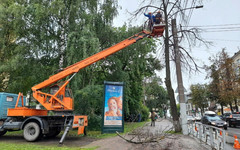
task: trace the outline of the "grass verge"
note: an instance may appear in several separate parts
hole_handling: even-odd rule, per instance
[[[123,134],[124,134],[132,131],[137,128],[144,126],[145,123],[149,121],[150,120],[143,122],[125,122],[124,125],[124,133],[120,133]],[[116,133],[109,133],[101,134],[101,131],[87,131],[87,135],[88,137],[101,138],[105,138],[112,137],[116,136]],[[12,132],[7,132],[6,135],[13,136],[22,136],[23,132],[24,131],[14,131]],[[77,134],[77,130],[70,130],[68,134],[68,136],[82,136],[84,135],[79,135]],[[63,133],[63,131],[62,131],[59,136],[61,136]]]
[[[98,148],[99,147],[86,148],[72,147],[60,146],[62,147],[57,146],[53,146],[49,145],[48,146],[44,145],[37,145],[33,143],[19,143],[5,142],[1,142],[0,140],[0,149],[3,150],[30,150],[28,149],[35,150],[94,150]],[[124,125],[124,133],[122,133],[120,134],[124,134],[132,131],[137,128],[144,126],[144,125],[147,121],[143,122],[126,122]],[[101,134],[101,131],[88,131],[88,137],[99,138],[105,138],[114,137],[118,135],[115,133],[111,133]],[[16,131],[12,132],[7,132],[5,136],[22,136],[23,132],[24,131]],[[70,130],[68,134],[68,136],[80,136],[78,135],[77,134],[77,130]],[[61,134],[58,136],[61,136],[62,132]]]
[[[144,126],[145,123],[149,121],[144,121],[146,122],[125,122],[124,125],[124,133],[120,133],[123,134],[124,134],[132,131],[137,128]],[[117,134],[115,133],[107,133],[101,134],[101,131],[88,131],[88,136],[98,138],[107,138],[117,136]]]
[[[21,144],[17,143],[18,144],[6,142],[0,142],[0,146],[1,150],[94,150],[98,147],[89,148],[85,148],[71,147],[66,147],[62,146],[64,147],[54,146],[44,146],[44,145],[42,146],[29,143],[25,144]]]

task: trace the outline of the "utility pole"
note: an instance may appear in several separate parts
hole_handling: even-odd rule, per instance
[[[171,21],[172,25],[172,31],[174,42],[175,61],[176,65],[176,70],[178,90],[179,96],[180,110],[180,114],[182,130],[183,135],[188,135],[187,119],[186,110],[186,105],[185,101],[184,90],[182,78],[181,66],[180,55],[178,43],[177,29],[176,24],[176,19],[172,19]]]

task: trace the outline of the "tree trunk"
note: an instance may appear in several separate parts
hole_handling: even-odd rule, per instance
[[[204,114],[204,107],[199,108],[201,109],[201,113],[203,117]]]
[[[237,99],[234,100],[235,105],[235,109],[237,113],[239,111],[238,106]]]
[[[223,104],[220,103],[221,107],[221,113],[223,116],[224,113],[223,108]]]
[[[229,103],[232,114],[233,112],[233,110],[232,103]]]
[[[167,10],[165,0],[163,0],[164,11],[165,21],[166,26],[165,27],[165,37],[164,41],[165,45],[165,57],[166,71],[166,75],[165,82],[167,89],[170,100],[170,108],[172,113],[173,121],[174,128],[176,132],[180,132],[181,130],[181,128],[177,111],[176,103],[174,95],[174,92],[172,88],[171,81],[170,67],[169,54],[169,36],[167,14]]]

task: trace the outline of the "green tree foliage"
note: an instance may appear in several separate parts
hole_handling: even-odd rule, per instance
[[[41,1],[31,1],[13,0],[9,1],[1,0],[0,7],[1,14],[0,18],[1,30],[1,68],[0,72],[3,72],[9,76],[9,83],[5,91],[16,93],[20,91],[26,93],[33,85],[41,82],[47,78],[59,68],[61,59],[67,57],[66,52],[73,51],[73,47],[75,48],[75,52],[83,54],[78,61],[92,54],[85,51],[89,50],[99,51],[98,40],[96,30],[96,24],[101,22],[105,25],[109,25],[112,21],[113,18],[117,13],[116,9],[117,5],[115,0],[108,0],[103,2],[92,0],[72,1],[63,0]],[[69,53],[70,56],[68,59],[63,59],[64,67],[76,62],[76,60],[70,58],[73,53]],[[76,42],[80,42],[81,45],[76,46]]]
[[[125,82],[125,96],[127,109],[125,109],[127,114],[138,114],[141,109],[141,104],[143,101],[143,81],[144,77],[149,77],[155,74],[154,70],[161,70],[160,62],[149,53],[156,53],[156,46],[153,39],[144,39],[140,42],[136,43],[113,55],[104,61],[104,71],[110,73],[106,75],[106,80],[115,81],[121,81]],[[124,27],[116,29],[115,30],[114,34],[116,38],[116,41],[120,41],[129,37],[140,31],[140,28],[128,28]]]
[[[237,86],[238,84],[235,72],[233,66],[233,61],[225,51],[225,49],[222,49],[222,51],[218,53],[215,57],[209,59],[212,63],[211,66],[205,68],[209,72],[209,76],[212,80],[210,84],[211,88],[210,89],[211,93],[210,97],[222,106],[222,114],[223,112],[223,106],[230,105],[232,111],[233,111],[232,104],[234,101],[236,106],[237,104],[237,98],[239,94]],[[237,106],[235,110],[238,110]]]
[[[154,108],[158,108],[160,112],[161,111],[164,111],[164,109],[168,104],[169,99],[168,96],[166,89],[164,89],[161,85],[161,80],[159,78],[155,77],[148,79],[151,80],[145,83],[145,88],[146,104],[151,111]]]
[[[155,49],[152,39],[145,39],[140,42],[128,47],[123,50],[116,53],[110,56],[104,60],[100,61],[92,66],[86,67],[83,71],[88,69],[92,67],[91,71],[89,71],[89,76],[85,77],[88,78],[91,74],[91,81],[87,84],[97,84],[101,85],[104,80],[118,82],[120,81],[125,83],[124,91],[125,109],[126,116],[128,119],[128,116],[141,114],[143,120],[148,119],[149,112],[147,108],[143,104],[143,81],[144,77],[149,77],[155,74],[154,71],[156,69],[161,69],[159,61],[149,54],[150,52],[154,53]],[[112,29],[113,31],[111,36],[113,41],[116,41],[112,45],[125,39],[140,31],[140,28],[131,28],[127,29],[124,25],[124,27]],[[77,98],[82,100],[80,101],[88,101],[89,98],[80,96],[82,95],[78,93],[75,97],[75,102]],[[81,83],[76,84],[76,79],[74,84],[79,85],[80,87]],[[97,115],[102,115],[98,113],[94,113]],[[95,92],[95,90],[91,90],[91,92]],[[92,108],[96,108],[93,105]],[[143,47],[143,42],[145,44]],[[73,56],[76,57],[77,54]]]
[[[79,1],[67,0],[35,1],[13,0],[0,0],[0,60],[0,74],[1,84],[7,76],[8,80],[7,86],[2,91],[15,93],[22,92],[26,94],[33,85],[40,83],[52,75],[61,67],[66,67],[86,58],[127,38],[142,30],[136,27],[129,27],[113,28],[112,25],[113,18],[117,15],[117,0],[111,0],[99,1],[93,0],[83,0]],[[100,90],[104,80],[111,81],[125,82],[125,91],[126,109],[126,115],[142,113],[146,114],[147,110],[143,103],[143,82],[144,77],[149,77],[155,74],[153,70],[161,70],[160,62],[152,56],[156,51],[156,46],[153,39],[145,39],[127,48],[126,49],[81,70],[73,79],[69,85],[75,94],[75,107],[77,113],[89,114],[99,116],[101,115],[99,102],[102,102]],[[80,108],[84,108],[82,112]]]
[[[197,84],[195,85],[191,85],[190,89],[191,91],[191,100],[194,105],[196,105],[196,107],[201,109],[201,113],[203,114],[204,108],[206,108],[208,105],[208,95],[207,97],[208,92],[208,88],[206,84]]]
[[[101,125],[103,100],[104,100],[103,95],[103,85],[89,85],[84,88],[80,90],[75,90],[75,97],[77,97],[74,102],[75,107],[75,113],[77,114],[88,115],[89,127],[89,129],[98,130],[99,130]]]
[[[19,88],[25,88],[20,84],[25,82],[24,81],[21,77],[15,76],[13,80],[12,75],[13,74],[18,74],[22,72],[23,66],[18,65],[21,64],[25,65],[22,62],[24,58],[24,50],[23,52],[24,46],[20,44],[22,43],[17,44],[18,36],[21,32],[21,27],[24,23],[21,19],[21,18],[23,7],[13,3],[13,1],[0,1],[0,60],[0,65],[1,83],[1,87],[5,87],[4,89],[0,89],[5,91],[11,89],[9,90],[14,91],[12,86],[9,86],[9,82],[15,84],[15,87],[19,85]],[[4,78],[8,82],[3,82]],[[26,74],[22,73],[22,74],[26,76]],[[17,79],[20,82],[16,82]]]

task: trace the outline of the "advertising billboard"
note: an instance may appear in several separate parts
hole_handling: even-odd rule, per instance
[[[104,96],[103,115],[103,133],[106,132],[113,132],[117,131],[122,132],[123,130],[123,83],[121,82],[106,82],[105,80],[104,85]]]

